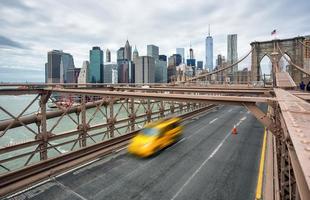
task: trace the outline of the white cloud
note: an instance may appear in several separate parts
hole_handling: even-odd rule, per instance
[[[276,28],[279,33],[279,37],[290,37],[309,34],[310,28],[309,22],[310,16],[308,10],[310,3],[305,0],[298,1],[280,0],[267,1],[243,0],[236,1],[224,0],[220,1],[216,0],[211,1],[199,0],[159,0],[155,1],[135,0],[103,0],[99,1],[95,0],[80,1],[74,0],[39,0],[27,0],[23,1],[4,0],[0,2],[0,15],[5,17],[0,20],[1,35],[30,48],[28,49],[0,49],[0,66],[36,68],[44,69],[47,52],[52,49],[62,49],[73,54],[76,66],[80,67],[83,60],[88,59],[89,50],[93,45],[111,49],[114,60],[117,49],[125,44],[127,37],[133,46],[137,45],[140,55],[146,54],[146,44],[152,44],[159,45],[161,54],[172,55],[177,47],[184,47],[188,49],[190,40],[193,46],[196,58],[204,61],[204,40],[207,34],[207,26],[211,23],[211,30],[214,40],[214,57],[219,53],[226,55],[226,43],[227,33],[238,33],[238,49],[240,58],[250,49],[250,42],[256,40],[269,40],[271,31]]]

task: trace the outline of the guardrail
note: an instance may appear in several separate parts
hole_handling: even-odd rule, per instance
[[[127,145],[129,141],[140,129],[139,129],[126,134],[112,139],[88,146],[72,152],[53,158],[51,158],[33,165],[28,166],[22,169],[9,173],[0,176],[0,196],[6,195],[23,188],[36,183],[43,180],[61,173],[65,171],[94,159],[100,157],[107,155],[113,152],[118,149],[123,147]],[[215,105],[209,105],[202,108],[199,108],[187,113],[179,115],[178,116],[185,120],[188,118],[201,113],[215,107]]]

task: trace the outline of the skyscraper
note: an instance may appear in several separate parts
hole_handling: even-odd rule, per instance
[[[159,59],[159,47],[154,45],[147,45],[147,56],[153,57],[156,61],[157,60]]]
[[[167,61],[161,60],[157,60],[155,64],[155,83],[167,83]]]
[[[159,55],[159,60],[166,61],[167,61],[167,56],[165,55]]]
[[[122,48],[118,49],[117,54],[117,62],[122,61],[125,59],[125,48],[124,47],[120,47]]]
[[[90,82],[88,81],[89,75],[88,75],[89,73],[89,61],[84,61],[81,69],[79,75],[78,80],[78,84],[84,84]]]
[[[60,83],[60,71],[61,57],[63,52],[59,50],[53,50],[49,52],[48,53],[48,63],[47,65],[48,71],[47,75],[48,74],[47,82],[50,83]]]
[[[203,68],[203,61],[197,61],[197,69],[198,69],[202,70]]]
[[[129,61],[133,60],[131,59],[132,55],[132,49],[130,45],[128,40],[127,39],[124,49],[124,59],[128,60]]]
[[[135,64],[135,83],[154,83],[155,81],[155,60],[153,57],[147,56],[140,56]]]
[[[177,66],[181,64],[182,63],[182,59],[181,55],[177,54],[173,54],[169,59],[172,57],[173,57],[174,61],[174,65]],[[170,60],[169,61],[170,63]]]
[[[67,78],[66,82],[69,83],[78,83],[78,79],[81,68],[71,68],[67,70],[66,75],[67,73]]]
[[[161,70],[163,70],[162,79],[162,83],[167,83],[168,79],[167,76],[168,76],[167,61],[167,56],[165,55],[159,55],[159,63],[160,61],[161,65],[166,66]],[[155,75],[156,77],[156,74]]]
[[[159,59],[159,47],[154,45],[147,45],[147,56],[154,58],[155,66],[155,73],[154,75],[155,79],[155,83],[161,83],[166,82],[166,75],[164,74],[167,74],[167,62]]]
[[[229,34],[227,37],[227,65],[229,65],[237,62],[238,58],[237,45],[237,34]],[[238,71],[238,65],[235,65],[230,71],[229,69],[229,73],[232,73]]]
[[[177,54],[173,54],[173,55],[169,57],[168,61],[167,76],[168,82],[173,82],[174,79],[175,81],[176,75],[176,66],[178,66],[182,63],[182,59],[181,55]]]
[[[182,59],[182,63],[185,63],[185,48],[176,48],[176,54],[177,54],[181,55]]]
[[[209,72],[213,70],[213,39],[211,35],[210,37],[210,27],[209,25],[208,36],[206,38],[206,50],[205,48],[206,54],[206,68],[207,68]]]
[[[72,55],[68,53],[66,53],[61,50],[53,50],[49,52],[48,53],[48,61],[46,65],[47,73],[46,72],[47,78],[46,82],[51,83],[66,83],[68,82],[67,71],[70,69],[74,69],[74,63]]]
[[[106,63],[104,66],[104,83],[113,83],[113,69],[117,69],[117,64],[115,63],[113,63],[109,62],[111,63]]]
[[[119,62],[117,65],[117,69],[118,75],[117,74],[118,82],[119,83],[135,83],[135,64],[131,61],[124,60],[124,61]]]
[[[192,48],[190,47],[189,51],[190,57],[190,59],[194,59],[194,52]]]
[[[218,66],[218,69],[222,67],[223,62],[223,58],[221,54],[218,54],[217,57],[216,62],[216,66]]]
[[[138,50],[137,49],[135,45],[135,48],[133,52],[133,61],[135,64],[139,56]]]
[[[72,55],[68,53],[62,52],[60,68],[60,83],[72,83],[72,82],[74,79],[74,73],[73,71],[75,67],[74,65],[74,61]],[[70,70],[70,74],[69,72]]]
[[[91,51],[90,49],[90,60],[89,73],[89,77],[88,81],[92,83],[102,83],[104,82],[103,77],[104,79],[104,72],[103,55],[103,51],[99,48],[101,47],[93,47]]]
[[[187,59],[186,65],[189,66],[191,66],[193,70],[193,76],[195,75],[196,65],[196,61],[194,57],[194,50],[190,47],[189,51],[190,57],[191,58]]]
[[[106,52],[106,62],[111,62],[111,53],[109,49],[107,49]]]

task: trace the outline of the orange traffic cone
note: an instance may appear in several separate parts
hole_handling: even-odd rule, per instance
[[[237,129],[235,124],[232,130],[232,134],[236,134],[235,135],[237,134]]]

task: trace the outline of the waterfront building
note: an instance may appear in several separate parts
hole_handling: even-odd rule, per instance
[[[159,59],[159,47],[154,45],[147,45],[147,56],[153,57],[156,61],[157,60]]]
[[[127,39],[124,49],[124,59],[129,61],[133,60],[131,59],[132,55],[132,47],[130,45],[128,40]]]
[[[202,70],[203,68],[203,61],[197,61],[197,69]]]
[[[135,64],[131,61],[124,60],[124,61],[118,63],[117,65],[117,69],[118,75],[117,74],[118,79],[118,83],[135,83]]]
[[[220,53],[219,55],[218,53],[216,61],[216,65],[217,67],[220,66],[220,68],[223,64],[224,60],[223,61],[223,57]]]
[[[187,66],[191,66],[193,70],[193,76],[195,75],[196,67],[196,59],[194,57],[194,51],[190,46],[189,53],[190,57],[191,58],[187,59],[186,64]]]
[[[84,84],[90,82],[88,81],[89,75],[88,76],[89,71],[89,61],[84,61],[78,77],[78,84]]]
[[[74,77],[74,69],[75,69],[73,57],[71,54],[63,52],[61,57],[60,72],[60,83],[74,83],[72,82],[75,78]]]
[[[75,68],[73,58],[71,54],[63,52],[62,50],[53,50],[48,52],[47,59],[48,61],[45,67],[46,69],[46,77],[47,75],[46,82],[49,83],[68,83],[67,78],[68,80],[67,74],[67,70]]]
[[[118,64],[114,63],[108,62],[110,63],[105,63],[104,66],[104,83],[113,83],[113,73],[116,73],[112,71],[114,70],[113,69],[117,71],[117,65]]]
[[[238,60],[237,43],[237,34],[229,34],[227,37],[227,64],[230,65],[237,62]],[[238,71],[238,65],[235,65],[231,70],[230,68],[229,73],[232,73]]]
[[[88,81],[92,83],[102,83],[104,82],[103,77],[104,79],[104,72],[103,55],[103,51],[99,48],[101,47],[93,47],[90,51],[89,58],[90,56],[89,72],[89,76]]]
[[[126,48],[122,47],[118,49],[117,54],[117,62],[123,61],[125,58],[125,49]]]
[[[176,54],[177,54],[181,55],[181,61],[182,59],[181,63],[185,63],[185,48],[176,48]]]
[[[176,65],[177,76],[178,81],[184,81],[193,76],[193,70],[191,66],[186,66],[188,65],[181,63],[183,64],[181,64],[177,66]]]
[[[106,51],[106,61],[104,61],[108,63],[111,62],[111,52],[108,48]]]
[[[78,79],[81,68],[71,68],[67,70],[67,78],[68,76],[67,80],[67,83],[78,83]]]
[[[135,48],[133,52],[133,61],[135,64],[139,56],[138,50],[137,49],[135,45]]]
[[[142,56],[138,57],[137,61],[135,64],[135,83],[154,83],[155,81],[155,60],[153,57],[147,56]]]
[[[176,66],[180,65],[182,63],[182,59],[181,55],[177,54],[173,54],[173,55],[169,57],[168,61],[167,76],[168,82],[174,82],[172,81],[176,80]]]
[[[159,55],[159,60],[166,61],[167,63],[167,56],[165,55]]]
[[[118,82],[118,71],[117,66],[116,68],[112,68],[112,84],[117,84]]]
[[[161,60],[159,58],[159,47],[154,45],[147,45],[147,56],[154,58],[155,66],[155,83],[166,83],[167,81],[167,61]]]

